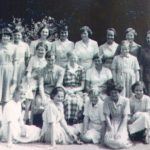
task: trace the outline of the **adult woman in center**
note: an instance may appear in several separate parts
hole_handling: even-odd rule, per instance
[[[80,28],[81,36],[81,40],[75,43],[75,52],[76,52],[79,59],[79,62],[81,65],[82,66],[86,69],[89,69],[87,68],[91,67],[92,63],[92,59],[95,54],[99,52],[99,50],[97,42],[89,38],[92,34],[92,30],[87,26],[84,26]]]
[[[79,118],[83,115],[79,113],[82,113],[83,106],[84,102],[83,99],[84,95],[82,92],[84,88],[85,80],[85,71],[83,67],[77,64],[78,57],[77,56],[75,52],[72,52],[68,53],[68,58],[69,62],[66,67],[65,72],[64,78],[63,81],[63,85],[67,93],[66,99],[64,103],[65,111],[65,119],[66,119],[68,124],[73,124],[78,122],[81,118]],[[81,116],[78,115],[80,114]]]

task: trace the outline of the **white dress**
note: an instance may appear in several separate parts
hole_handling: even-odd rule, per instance
[[[68,40],[67,38],[65,41],[58,40],[53,42],[52,45],[52,52],[53,50],[56,55],[56,64],[61,66],[61,67],[65,68],[68,62],[67,53],[73,51],[74,47],[74,43],[73,42]]]
[[[17,66],[17,84],[20,84],[24,75],[25,75],[25,60],[26,56],[28,59],[30,56],[30,49],[27,43],[26,43],[22,41],[21,41],[17,44],[16,45],[16,52]]]
[[[120,55],[114,57],[112,64],[112,69],[115,73],[117,75],[113,77],[114,80],[122,85],[124,89],[123,90],[122,95],[128,97],[132,96],[131,95],[131,86],[135,83],[137,79],[136,78],[136,72],[140,70],[139,64],[137,59],[136,57],[129,54],[128,55],[127,57],[124,57]]]
[[[64,115],[63,104],[61,103],[57,106],[55,105],[53,101],[50,101],[47,105],[43,113],[43,125],[41,134],[44,135],[45,141],[46,142],[51,142],[50,133],[51,135],[49,125],[51,123],[55,124],[54,125],[54,129],[55,139],[56,143],[63,144],[69,144],[73,143],[73,139],[69,136],[61,125],[60,121],[63,119],[64,119]],[[74,130],[71,126],[67,126],[70,131],[74,132]]]
[[[131,124],[129,124],[129,130],[130,134],[133,134],[137,132],[141,131],[145,129],[150,129],[150,112],[149,114],[150,110],[150,97],[145,95],[144,94],[141,100],[139,100],[134,96],[133,95],[130,99],[130,104],[132,119],[135,121]]]
[[[21,102],[15,102],[14,100],[10,100],[4,107],[3,113],[2,128],[2,137],[4,141],[7,141],[8,135],[7,136],[8,128],[8,122],[11,122],[12,133],[12,137],[16,142],[25,143],[36,141],[38,141],[40,138],[40,128],[37,127],[32,125],[33,126],[24,125],[22,118],[21,107]],[[21,134],[25,134],[24,138],[23,136],[22,138]]]
[[[81,40],[75,43],[75,51],[79,59],[79,61],[80,65],[84,67],[86,69],[90,68],[92,64],[92,60],[93,56],[97,53],[99,53],[98,43],[95,41],[91,39],[89,39],[89,41],[87,45]]]
[[[118,47],[118,44],[115,42],[113,42],[110,46],[107,42],[102,45],[100,45],[99,49],[100,55],[103,55],[106,60],[104,64],[106,68],[107,66],[110,70],[111,68],[112,60]]]
[[[84,114],[84,116],[88,117],[89,121],[88,129],[84,136],[89,138],[92,139],[93,143],[95,143],[95,144],[100,142],[101,135],[101,131],[102,125],[101,125],[104,120],[105,122],[105,118],[103,114],[103,101],[99,99],[98,103],[94,106],[92,106],[92,103],[90,101],[86,103],[88,104],[85,105]]]

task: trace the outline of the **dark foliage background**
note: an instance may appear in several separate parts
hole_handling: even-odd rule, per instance
[[[101,45],[105,40],[105,32],[108,27],[112,27],[116,28],[118,36],[117,37],[117,42],[121,41],[124,37],[124,32],[127,27],[131,27],[135,28],[138,34],[136,41],[142,44],[144,40],[146,32],[150,27],[150,0],[0,0],[0,18],[6,20],[4,21],[9,21],[12,17],[12,16],[25,18],[25,21],[29,23],[31,18],[38,19],[43,18],[46,14],[57,19],[63,19],[65,18],[68,22],[70,29],[70,40],[76,41],[80,39],[79,28],[84,25],[87,25],[91,27],[94,33],[93,38],[97,40]]]

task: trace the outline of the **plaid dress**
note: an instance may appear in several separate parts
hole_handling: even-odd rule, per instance
[[[78,122],[79,117],[79,113],[82,111],[83,107],[83,93],[81,92],[76,92],[78,93],[68,94],[66,95],[66,99],[64,103],[64,108],[65,118],[69,124],[69,122],[75,123]],[[69,64],[68,66],[67,64],[64,77],[63,84],[64,87],[69,87],[71,88],[80,87],[82,83],[82,81],[86,80],[85,79],[85,71],[81,66],[77,65],[76,64],[75,70],[72,70],[72,69]]]

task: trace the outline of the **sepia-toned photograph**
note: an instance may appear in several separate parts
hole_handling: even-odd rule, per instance
[[[104,150],[109,150],[113,149],[118,150],[150,150],[150,0],[0,0],[0,150]]]

